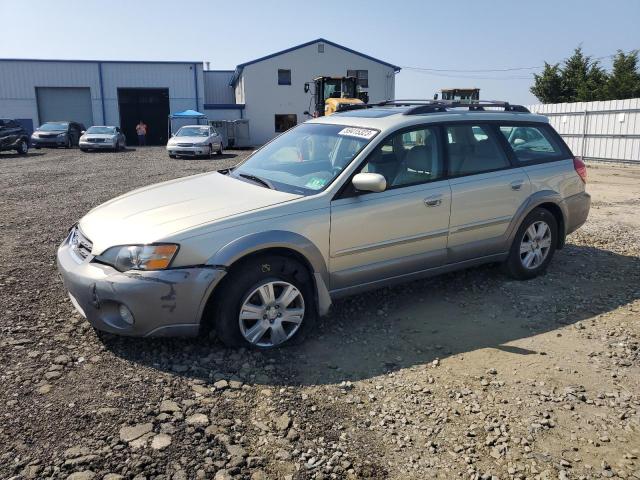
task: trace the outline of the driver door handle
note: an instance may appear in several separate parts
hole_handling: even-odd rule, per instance
[[[430,207],[435,207],[441,205],[442,201],[442,195],[440,194],[436,194],[438,195],[433,195],[428,197],[424,199],[424,202],[425,206]]]
[[[524,181],[525,180],[515,180],[517,181],[513,181],[510,185],[512,190],[516,190],[516,191],[521,189],[523,185]]]

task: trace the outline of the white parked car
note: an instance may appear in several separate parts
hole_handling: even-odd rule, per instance
[[[180,128],[169,140],[166,148],[170,157],[173,158],[184,156],[211,156],[215,152],[221,156],[223,152],[223,141],[222,137],[213,127],[202,125],[191,125]]]

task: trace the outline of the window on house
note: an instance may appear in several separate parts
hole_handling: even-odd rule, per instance
[[[357,78],[357,82],[360,87],[367,88],[369,87],[368,82],[368,70],[347,70],[347,76],[351,77],[355,77]]]
[[[319,43],[318,46],[318,53],[324,53],[324,43]]]
[[[291,70],[289,69],[278,69],[278,85],[291,85]]]
[[[275,132],[279,133],[284,132],[289,129],[293,127],[297,124],[297,114],[275,114]]]

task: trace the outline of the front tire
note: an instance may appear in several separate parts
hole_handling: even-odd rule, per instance
[[[314,298],[312,278],[306,268],[298,261],[285,257],[267,255],[247,260],[236,268],[225,281],[215,298],[215,327],[217,335],[225,345],[232,347],[246,347],[260,349],[271,349],[301,341],[314,326],[317,316]]]
[[[519,227],[510,250],[509,256],[505,264],[506,271],[513,279],[524,280],[534,278],[546,270],[555,252],[558,241],[558,226],[555,217],[547,210],[543,208],[537,208],[530,212]]]
[[[218,155],[221,156],[223,155],[223,144],[221,141],[220,144],[219,148],[217,152]]]
[[[72,142],[71,138],[67,138],[67,140],[65,146],[66,149],[71,149],[73,145]]]
[[[29,147],[28,143],[26,140],[22,140],[18,146],[17,151],[17,153],[21,155],[25,155],[28,153]]]
[[[174,159],[176,158],[176,155],[170,154],[169,153],[169,158]]]

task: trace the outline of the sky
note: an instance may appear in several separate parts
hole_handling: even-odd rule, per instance
[[[0,18],[14,20],[2,22],[0,58],[209,61],[212,69],[232,69],[238,64],[321,37],[402,67],[396,79],[396,98],[430,98],[443,87],[480,87],[482,99],[497,99],[524,104],[537,103],[530,91],[534,72],[539,72],[545,61],[552,63],[562,61],[579,45],[591,57],[607,57],[621,49],[625,51],[640,49],[640,0],[526,0],[442,0],[435,2],[425,0],[303,1],[236,0],[232,1],[178,0],[138,0],[82,1],[0,0]],[[611,58],[602,58],[601,63],[609,69]]]

